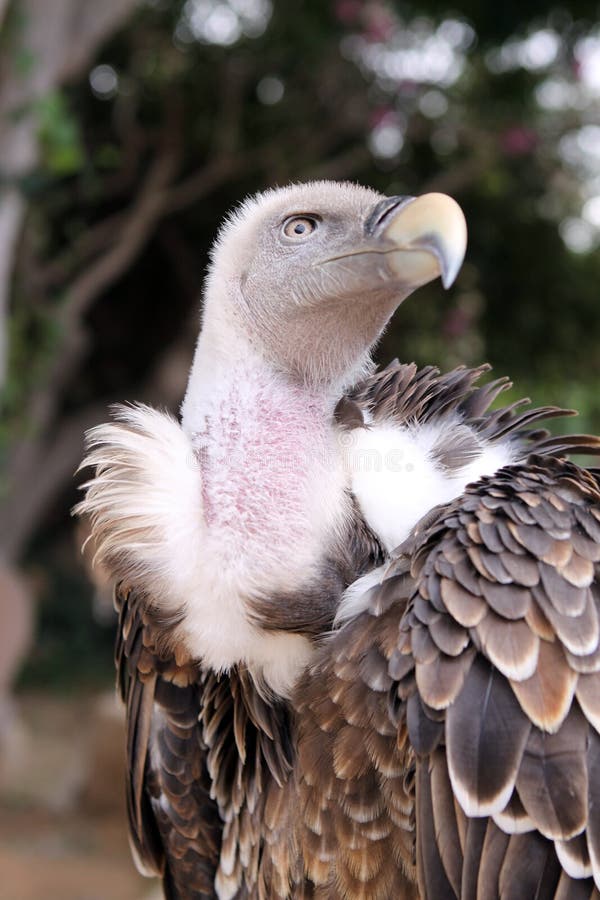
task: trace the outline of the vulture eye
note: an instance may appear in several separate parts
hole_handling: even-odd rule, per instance
[[[305,216],[295,216],[290,218],[284,223],[283,230],[284,234],[290,238],[305,238],[311,235],[317,229],[318,225],[317,220],[313,218]]]

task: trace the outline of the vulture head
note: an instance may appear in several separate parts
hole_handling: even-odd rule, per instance
[[[372,190],[349,183],[317,182],[268,191],[245,202],[225,223],[215,245],[206,289],[204,323],[206,342],[237,353],[253,353],[263,358],[271,367],[304,383],[339,388],[353,380],[396,307],[414,290],[440,274],[446,288],[452,283],[462,263],[466,246],[466,226],[462,212],[454,200],[437,192],[418,197],[385,197]]]

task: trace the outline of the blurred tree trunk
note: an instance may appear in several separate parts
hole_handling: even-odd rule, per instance
[[[25,214],[25,202],[19,190],[14,187],[7,187],[3,191],[0,187],[0,391],[6,377],[8,344],[7,327],[9,295],[13,262],[15,251]],[[0,135],[0,155],[2,142]]]
[[[67,81],[81,74],[90,63],[101,43],[126,20],[139,0],[52,0],[51,4],[44,0],[0,0],[0,25],[5,32],[14,30],[0,51],[0,390],[6,377],[7,357],[7,320],[14,256],[27,210],[27,205],[19,183],[37,165],[38,155],[37,126],[35,103]]]
[[[9,0],[0,0],[0,26],[1,26],[8,8]]]

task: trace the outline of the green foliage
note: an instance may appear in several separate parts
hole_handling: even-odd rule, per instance
[[[78,120],[69,107],[65,94],[59,91],[52,91],[36,102],[35,109],[38,125],[38,134],[43,167],[51,174],[58,177],[70,175],[81,169],[85,161],[85,157]]]

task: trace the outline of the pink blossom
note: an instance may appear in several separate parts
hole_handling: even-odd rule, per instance
[[[359,0],[337,0],[334,6],[334,13],[338,20],[348,25],[356,22],[360,19],[364,6]]]
[[[393,34],[395,27],[395,21],[391,12],[382,5],[377,3],[373,3],[368,5],[365,11],[365,26],[363,34],[366,39],[374,43],[382,43],[390,40]]]
[[[530,154],[536,147],[538,143],[538,135],[533,129],[523,126],[516,126],[508,129],[500,134],[500,145],[504,153],[508,156],[512,156],[516,157]]]
[[[387,124],[395,124],[397,121],[397,116],[394,110],[388,106],[381,106],[371,110],[369,118],[369,124],[371,128]]]

